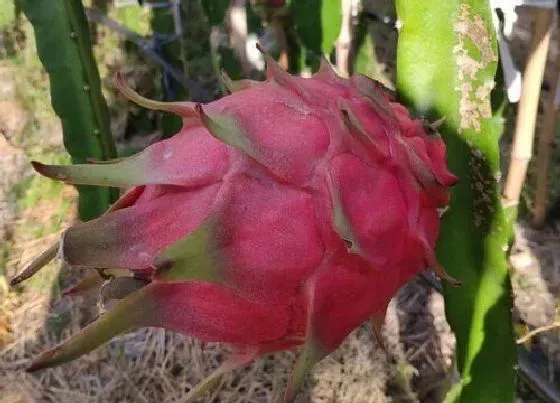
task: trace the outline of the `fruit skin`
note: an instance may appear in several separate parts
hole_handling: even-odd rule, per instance
[[[116,186],[134,185],[107,214],[93,221],[75,224],[64,233],[58,253],[73,267],[128,269],[134,277],[125,277],[106,297],[123,299],[100,318],[65,343],[42,354],[30,369],[35,370],[66,362],[92,350],[119,333],[143,326],[159,326],[210,342],[228,343],[235,353],[215,377],[268,352],[303,347],[285,398],[291,402],[312,366],[337,347],[350,332],[369,318],[380,324],[390,299],[407,280],[430,267],[439,270],[433,251],[439,231],[438,209],[449,202],[448,188],[457,180],[446,168],[444,143],[438,135],[427,135],[425,122],[411,119],[405,107],[391,100],[380,84],[361,75],[348,80],[338,77],[324,60],[320,71],[310,79],[289,76],[268,57],[267,82],[225,80],[233,94],[206,105],[148,101],[129,90],[119,76],[116,83],[123,93],[141,105],[178,114],[185,121],[182,130],[173,137],[157,143],[135,156],[103,164],[56,166],[33,163],[39,173],[71,183]],[[197,398],[216,380],[210,376],[189,398]]]

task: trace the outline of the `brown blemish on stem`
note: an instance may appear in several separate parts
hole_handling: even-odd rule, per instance
[[[491,37],[485,22],[480,15],[471,16],[469,4],[462,4],[456,21],[453,28],[457,38],[457,43],[453,49],[456,59],[458,79],[458,84],[455,89],[460,92],[459,111],[461,129],[473,129],[478,132],[482,129],[480,119],[491,117],[490,93],[495,84],[492,80],[482,82],[476,78],[478,73],[483,70],[492,62],[497,62],[498,57],[491,45]]]

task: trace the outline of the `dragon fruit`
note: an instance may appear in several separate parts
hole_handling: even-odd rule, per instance
[[[190,393],[189,400],[200,396],[222,373],[246,364],[264,353],[302,348],[286,392],[286,401],[292,401],[312,366],[338,347],[351,331],[369,319],[376,330],[381,325],[389,300],[406,281],[430,267],[446,278],[433,255],[440,224],[438,210],[449,202],[448,188],[457,180],[446,168],[444,142],[423,121],[411,119],[405,107],[393,101],[379,83],[359,74],[348,80],[338,77],[325,60],[317,74],[308,79],[290,76],[267,55],[267,80],[263,82],[225,80],[232,94],[207,105],[149,101],[127,88],[119,76],[116,82],[123,94],[140,105],[177,114],[184,119],[183,129],[172,138],[156,143],[133,157],[98,164],[51,166],[33,162],[35,169],[45,176],[75,184],[132,187],[104,216],[88,222],[78,223],[66,230],[58,243],[30,266],[34,272],[54,255],[55,249],[70,266],[98,269],[105,277],[102,295],[120,300],[90,325],[54,349],[43,353],[31,366],[32,371],[64,363],[90,351],[119,334],[146,326],[164,327],[209,342],[224,342],[233,352],[223,365]],[[118,274],[124,270],[131,275],[107,275],[111,270]]]

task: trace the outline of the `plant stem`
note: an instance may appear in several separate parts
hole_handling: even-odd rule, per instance
[[[503,204],[507,207],[514,206],[518,204],[528,165],[532,155],[535,126],[540,92],[548,51],[552,27],[553,9],[536,8],[535,13],[534,29],[527,62],[524,74],[521,97],[519,105],[510,163],[506,182],[503,194]]]
[[[559,101],[556,99],[558,95],[560,80],[560,53],[557,57],[554,75],[552,79],[552,85],[549,91],[545,109],[544,122],[542,132],[539,137],[537,156],[537,168],[536,189],[534,210],[533,225],[539,227],[544,224],[546,215],[548,173],[549,169],[552,147],[559,107]]]

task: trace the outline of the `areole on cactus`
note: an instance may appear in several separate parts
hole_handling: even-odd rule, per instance
[[[409,278],[431,267],[442,277],[447,277],[435,260],[433,251],[440,227],[438,209],[448,204],[448,188],[457,180],[446,168],[444,143],[438,135],[429,134],[423,121],[411,119],[405,107],[391,100],[380,84],[362,75],[348,80],[338,77],[325,60],[319,72],[309,79],[294,77],[279,68],[267,54],[267,80],[263,82],[225,80],[233,94],[207,105],[148,101],[127,88],[119,75],[117,85],[123,94],[140,105],[177,114],[183,118],[183,129],[172,138],[154,144],[133,157],[98,164],[55,166],[33,163],[38,173],[70,183],[109,186],[133,186],[102,218],[73,225],[62,234],[57,253],[71,266],[117,272],[101,288],[102,298],[121,300],[89,326],[54,349],[43,353],[31,366],[32,371],[64,363],[90,351],[120,333],[146,326],[158,326],[211,342],[227,343],[234,353],[214,374],[190,392],[189,400],[200,396],[221,374],[245,364],[265,353],[302,347],[286,393],[286,401],[292,401],[313,365],[338,347],[351,331],[370,318],[379,327],[390,299]],[[29,266],[34,271],[56,254],[54,247]],[[70,293],[101,282],[91,278],[76,286]]]

